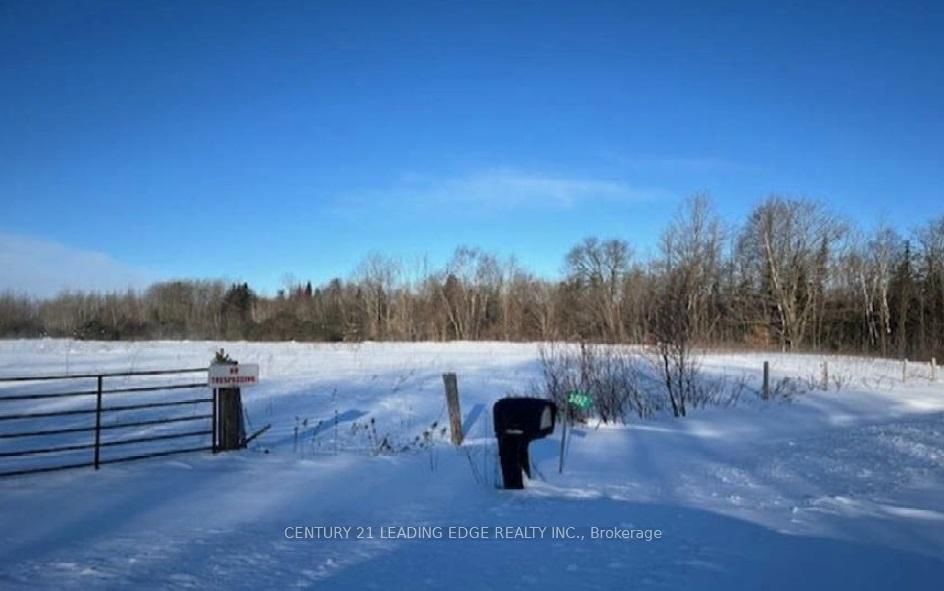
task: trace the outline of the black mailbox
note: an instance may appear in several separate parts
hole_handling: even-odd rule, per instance
[[[528,447],[531,441],[545,437],[553,432],[556,420],[557,408],[555,404],[548,400],[532,398],[506,398],[495,402],[493,409],[493,422],[499,446],[499,453],[501,461],[503,482],[506,489],[524,489],[522,471],[531,477]]]

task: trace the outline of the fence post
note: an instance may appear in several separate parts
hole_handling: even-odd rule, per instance
[[[769,400],[769,362],[764,360],[763,365],[763,385],[762,396],[764,400]]]
[[[218,431],[217,423],[218,411],[218,403],[217,388],[212,388],[212,420],[211,449],[213,454],[216,454],[218,449],[217,441],[218,439],[217,435]]]
[[[100,466],[100,446],[101,424],[103,380],[103,375],[98,375],[97,380],[96,417],[95,428],[94,466],[94,470],[98,470]]]
[[[936,360],[933,356],[931,359],[931,381],[936,381],[936,375],[937,371]]]
[[[906,357],[904,360],[903,358],[902,369],[902,381],[904,384],[907,380],[907,371],[908,361]]]
[[[458,390],[457,383],[457,377],[455,373],[445,373],[443,377],[447,405],[449,416],[452,443],[455,445],[461,445],[463,438]]]
[[[564,460],[564,456],[566,449],[567,427],[569,420],[570,413],[569,408],[569,402],[564,402],[567,406],[565,407],[562,430],[560,447],[559,468],[559,473],[563,473]]]
[[[245,436],[243,425],[241,394],[240,388],[221,388],[218,390],[219,406],[218,426],[219,440],[218,451],[242,449]]]
[[[828,391],[829,387],[829,378],[828,361],[823,360],[822,379],[822,389]]]

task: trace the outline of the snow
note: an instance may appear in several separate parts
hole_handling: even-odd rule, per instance
[[[903,384],[901,362],[858,358],[724,352],[707,354],[702,364],[706,374],[740,380],[745,386],[737,407],[697,409],[685,420],[662,416],[621,426],[589,424],[571,431],[563,475],[558,473],[559,433],[531,445],[535,476],[524,491],[496,490],[497,470],[491,420],[491,403],[508,393],[527,394],[537,376],[537,345],[485,343],[331,345],[223,343],[235,360],[261,365],[261,386],[243,391],[251,427],[273,424],[246,452],[214,455],[202,453],[0,480],[0,589],[186,588],[215,589],[442,589],[679,589],[839,589],[938,588],[944,564],[944,383],[931,381],[929,366],[912,362]],[[40,340],[0,342],[0,376],[204,366],[220,342],[105,343]],[[457,372],[467,440],[458,450],[437,435],[446,417],[441,373]],[[771,361],[771,379],[818,384],[823,360],[828,361],[832,388],[797,392],[787,401],[758,400],[762,361]],[[389,437],[398,450],[436,423],[436,445],[388,455],[372,454],[371,418],[378,437]],[[305,528],[351,528],[343,539],[295,538]],[[71,407],[78,402],[41,400],[16,404],[33,410]],[[593,532],[644,532],[636,537],[590,539]],[[530,537],[495,538],[501,527],[525,533],[543,531]],[[422,528],[424,539],[404,539],[392,533],[416,531]],[[0,383],[0,396],[24,389]],[[459,532],[489,534],[489,538],[459,538]],[[0,440],[0,450],[16,449],[13,440]],[[577,537],[554,538],[554,526]]]

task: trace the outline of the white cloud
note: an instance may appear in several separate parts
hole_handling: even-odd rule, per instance
[[[477,207],[481,210],[504,211],[515,209],[565,209],[594,202],[629,203],[671,198],[673,194],[661,189],[636,187],[619,180],[571,177],[528,172],[512,169],[490,169],[459,177],[446,178],[412,174],[404,175],[394,186],[385,190],[378,190],[345,199],[341,208],[373,208],[379,204],[406,205],[423,208],[460,205]]]
[[[155,278],[151,272],[124,264],[101,252],[78,249],[56,242],[34,237],[4,233],[0,233],[0,291],[11,291],[42,297],[55,295],[63,290],[103,291],[122,291],[130,288],[142,288]]]
[[[637,189],[619,181],[551,176],[507,170],[494,170],[459,179],[447,180],[431,188],[430,192],[447,201],[461,201],[502,207],[531,206],[547,206],[565,208],[592,201],[619,201],[626,202],[646,200],[656,197],[656,191]]]
[[[689,175],[754,173],[762,169],[752,165],[716,157],[630,157],[622,155],[611,155],[611,158],[629,170]]]

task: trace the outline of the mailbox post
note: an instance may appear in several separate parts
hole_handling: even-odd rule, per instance
[[[557,413],[557,406],[549,400],[530,398],[506,398],[496,402],[493,408],[493,422],[498,442],[504,489],[524,489],[523,473],[530,477],[530,461],[528,447],[531,441],[545,437],[553,432]]]

